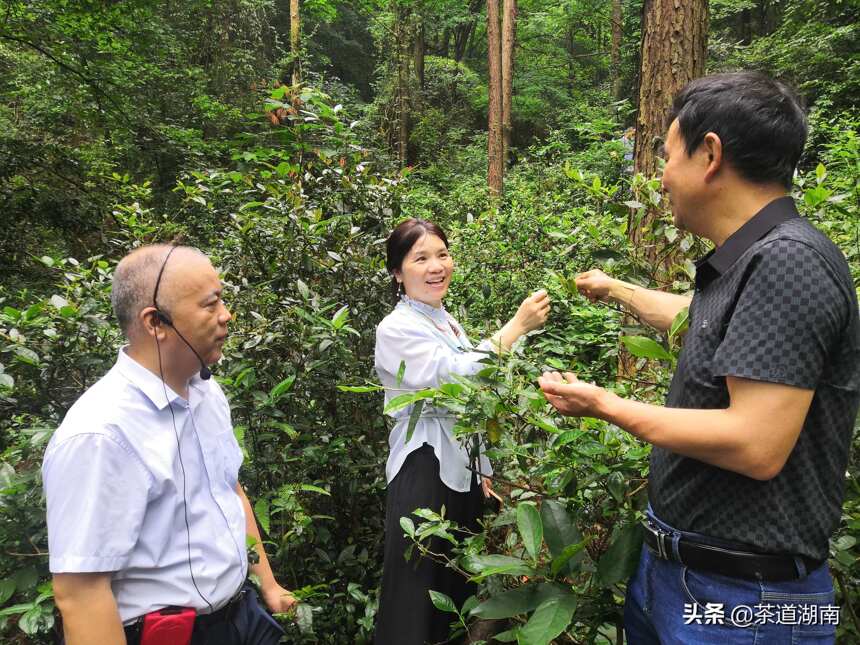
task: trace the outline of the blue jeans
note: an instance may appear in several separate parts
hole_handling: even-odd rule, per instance
[[[628,585],[624,613],[625,629],[629,645],[709,644],[742,645],[797,645],[809,643],[834,643],[839,614],[835,602],[832,579],[826,563],[799,580],[779,582],[752,581],[691,569],[675,561],[659,559],[647,546],[643,546],[639,565]],[[677,550],[677,540],[682,537],[720,546],[720,542],[697,534],[678,531],[652,517],[653,521],[672,535],[673,548]]]

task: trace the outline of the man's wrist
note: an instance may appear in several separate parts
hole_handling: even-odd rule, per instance
[[[616,423],[618,404],[623,400],[613,392],[601,388],[597,397],[595,404],[595,417],[611,423]]]
[[[624,306],[630,307],[632,304],[633,297],[638,286],[618,280],[613,279],[610,285],[609,292],[609,298],[614,301]]]

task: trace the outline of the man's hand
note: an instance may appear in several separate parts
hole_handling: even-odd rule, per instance
[[[576,276],[575,281],[577,289],[580,293],[592,302],[599,301],[604,301],[609,298],[611,286],[615,281],[599,269],[595,269],[580,274]]]
[[[275,582],[260,590],[264,602],[271,613],[285,613],[297,603],[296,598],[288,591]]]
[[[556,372],[544,372],[538,382],[548,401],[562,414],[568,416],[580,417],[587,416],[599,418],[601,404],[608,392],[602,388],[579,380],[573,373],[567,372],[563,376]]]

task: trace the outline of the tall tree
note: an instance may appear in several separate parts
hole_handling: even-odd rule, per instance
[[[635,170],[651,177],[657,170],[657,150],[668,125],[667,114],[673,97],[686,83],[704,73],[707,42],[708,14],[708,0],[645,0],[643,11],[638,110],[634,158]]]
[[[509,151],[512,135],[512,85],[514,66],[514,57],[516,34],[517,0],[504,0],[502,28],[502,54],[501,58],[502,72],[502,120],[503,142],[503,164],[507,164],[509,157]]]
[[[301,58],[300,41],[301,29],[299,0],[290,0],[290,43],[292,59],[292,76],[291,81],[294,86],[301,82]]]
[[[610,52],[611,62],[611,75],[612,95],[614,100],[619,100],[621,91],[621,74],[620,55],[621,47],[623,22],[622,11],[622,0],[612,0],[611,33],[611,48]]]
[[[396,46],[397,84],[398,147],[400,164],[403,168],[408,164],[409,80],[409,39],[408,10],[398,2],[395,2],[394,31]]]
[[[496,198],[500,197],[503,189],[504,161],[502,126],[502,75],[501,52],[501,39],[499,19],[499,0],[487,0],[488,73],[488,184],[491,197]]]
[[[426,47],[425,38],[424,19],[420,12],[416,17],[413,52],[414,56],[414,68],[419,88],[423,90],[425,81],[425,53]]]

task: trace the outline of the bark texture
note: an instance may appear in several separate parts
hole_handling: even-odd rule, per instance
[[[301,61],[300,38],[301,34],[300,11],[299,0],[290,0],[290,50],[293,56],[292,67],[292,76],[291,81],[294,86],[301,82]]]
[[[686,83],[704,74],[707,40],[708,16],[708,0],[645,0],[643,12],[639,100],[634,158],[635,170],[650,176],[656,173],[658,149],[668,125],[667,118],[673,97]]]
[[[512,86],[514,67],[514,59],[516,35],[517,0],[504,0],[502,28],[502,119],[503,145],[503,163],[507,166],[512,136]]]
[[[610,52],[611,64],[611,71],[612,93],[613,99],[617,101],[621,98],[621,70],[620,55],[622,36],[623,21],[622,12],[622,4],[621,0],[612,0],[611,37],[611,48]]]
[[[502,119],[502,76],[501,53],[501,39],[499,19],[499,0],[487,0],[488,69],[488,91],[489,95],[488,110],[488,186],[491,197],[495,199],[500,198],[503,188],[504,161],[503,152]]]

